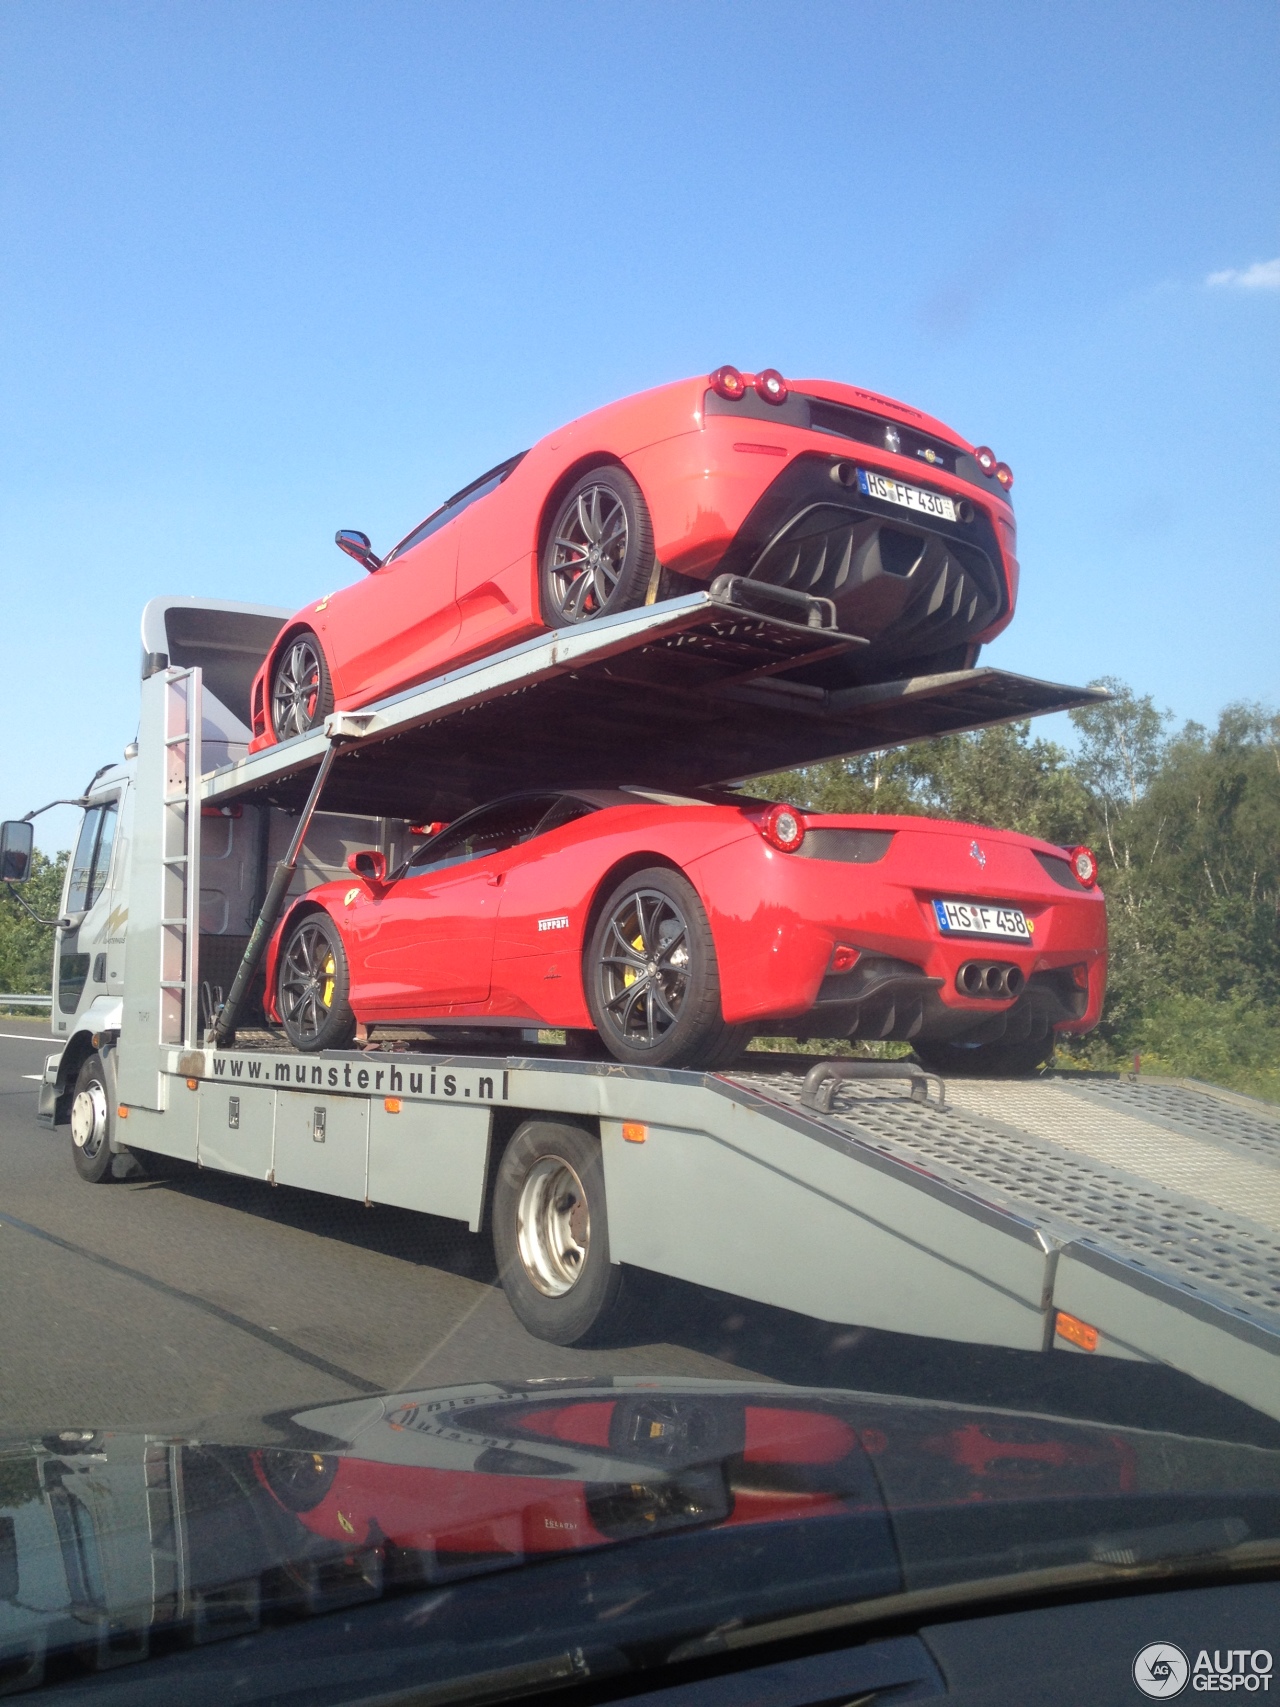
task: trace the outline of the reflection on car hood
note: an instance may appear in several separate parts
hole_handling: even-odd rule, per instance
[[[55,1679],[69,1663],[109,1666],[208,1641],[363,1603],[377,1603],[406,1641],[445,1641],[459,1654],[474,1620],[519,1646],[567,1619],[583,1652],[583,1628],[610,1642],[671,1649],[715,1627],[1063,1563],[1216,1551],[1280,1532],[1280,1451],[1024,1413],[852,1392],[769,1385],[625,1378],[472,1385],[326,1404],[261,1418],[225,1420],[184,1436],[73,1429],[0,1449],[0,1677],[9,1686]]]

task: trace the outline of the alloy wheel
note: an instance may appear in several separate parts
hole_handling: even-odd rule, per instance
[[[551,595],[564,622],[578,622],[600,614],[616,588],[625,562],[629,540],[627,512],[620,496],[606,485],[592,485],[581,492],[553,541],[553,552],[548,571]]]
[[[272,689],[272,721],[277,738],[281,740],[306,732],[312,728],[321,691],[322,665],[317,644],[305,635],[295,638],[277,664]]]
[[[638,890],[626,896],[610,914],[597,967],[601,1006],[622,1039],[633,1048],[655,1048],[678,1022],[688,993],[691,971],[688,923],[674,900],[657,890]]]
[[[304,921],[291,937],[284,955],[279,984],[283,1017],[300,1037],[309,1039],[317,1036],[328,1017],[333,1004],[337,977],[336,953],[328,934],[321,924]]]

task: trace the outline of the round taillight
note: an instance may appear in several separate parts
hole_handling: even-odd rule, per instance
[[[993,475],[997,466],[997,460],[993,451],[988,446],[978,446],[974,452],[975,459],[985,475]]]
[[[1085,846],[1079,846],[1069,850],[1068,859],[1075,877],[1086,888],[1091,888],[1096,884],[1098,873],[1097,860],[1092,850]]]
[[[860,958],[860,950],[854,947],[842,944],[837,944],[833,951],[829,967],[830,972],[840,974],[847,972],[852,969]]]
[[[714,371],[709,378],[709,383],[716,394],[728,400],[739,401],[745,394],[747,388],[745,379],[739,370],[732,366],[726,364]]]
[[[1012,489],[1013,481],[1013,473],[1007,464],[1001,462],[996,465],[994,472],[996,480],[1006,490]]]
[[[771,808],[764,818],[761,828],[765,839],[780,851],[795,852],[804,840],[805,828],[798,810],[788,804],[778,804]]]
[[[788,388],[784,379],[777,370],[770,368],[761,371],[755,378],[755,390],[763,400],[778,407],[787,400]]]

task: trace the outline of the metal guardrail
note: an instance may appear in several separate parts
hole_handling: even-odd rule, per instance
[[[0,992],[0,1009],[15,1007],[35,1007],[52,1010],[52,995],[29,993],[25,994],[17,993]]]

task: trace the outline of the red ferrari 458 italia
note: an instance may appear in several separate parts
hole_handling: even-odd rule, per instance
[[[729,793],[690,798],[623,788],[512,796],[470,813],[429,838],[393,873],[376,851],[351,855],[352,880],[322,884],[292,905],[271,939],[266,962],[267,1008],[299,1049],[346,1046],[357,1025],[414,1023],[429,1028],[563,1027],[628,1064],[705,1068],[725,1063],[756,1033],[910,1040],[925,1063],[946,1070],[1028,1071],[1049,1055],[1056,1031],[1087,1031],[1099,1021],[1105,982],[1106,922],[1093,856],[1020,835],[922,818],[827,816]]]
[[[871,642],[827,666],[832,682],[884,680],[899,674],[967,667],[1013,615],[1018,575],[1010,471],[986,446],[973,447],[940,422],[895,401],[828,380],[786,382],[772,369],[753,376],[726,368],[642,393],[583,416],[462,488],[381,559],[363,533],[344,529],[336,541],[369,572],[366,579],[311,604],[284,624],[253,684],[253,750],[315,728],[333,708],[352,709],[542,632],[693,590],[724,571],[831,599],[839,628]]]

